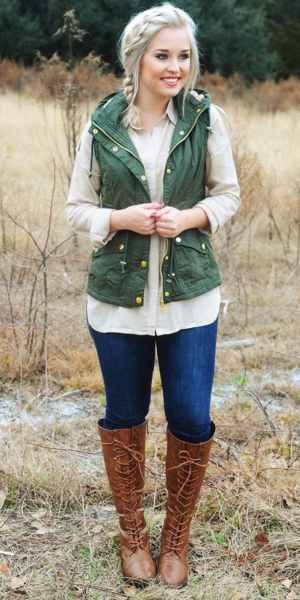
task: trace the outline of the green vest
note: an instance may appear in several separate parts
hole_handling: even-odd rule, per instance
[[[99,164],[101,176],[101,187],[99,205],[106,208],[123,209],[134,204],[151,202],[150,192],[144,167],[126,129],[121,121],[123,112],[127,105],[125,94],[121,91],[104,98],[100,103],[92,115],[92,123],[89,131],[92,135],[91,168],[94,154]],[[182,109],[183,91],[173,98],[178,115],[178,119],[174,130],[166,163],[163,184],[163,202],[179,209],[190,209],[205,196],[205,162],[208,136],[210,128],[209,114],[210,96],[203,90],[197,90],[201,95],[199,99],[189,92],[185,102],[184,113]],[[149,263],[150,236],[138,234],[129,230],[119,230],[107,244],[92,252],[90,263],[87,288],[88,294],[99,300],[112,304],[127,307],[143,306],[145,284],[147,279]],[[196,297],[219,285],[222,281],[215,258],[209,235],[194,228],[183,231],[177,238],[168,238],[168,248],[161,265],[163,284],[163,299],[164,303]]]

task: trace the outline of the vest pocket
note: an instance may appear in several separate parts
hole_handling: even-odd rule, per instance
[[[173,241],[174,246],[173,249],[174,255],[173,266],[176,279],[183,282],[183,286],[196,284],[199,280],[207,277],[211,266],[214,261],[212,248],[206,235],[196,230],[188,230],[177,236]]]
[[[121,254],[113,253],[107,254],[109,253],[104,254],[98,251],[92,257],[89,273],[90,280],[93,281],[100,290],[108,286],[115,286],[119,284],[122,278],[120,259],[122,260]],[[103,251],[103,248],[99,249]]]

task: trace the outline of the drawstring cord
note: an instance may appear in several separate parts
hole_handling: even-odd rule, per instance
[[[91,148],[90,162],[89,169],[89,177],[93,176],[92,175],[93,156],[94,152],[94,147],[95,139],[93,135],[92,139]]]
[[[175,277],[175,263],[174,254],[175,256],[174,249],[174,240],[175,239],[171,238],[169,240],[169,257],[170,257],[169,261],[169,265],[168,274],[167,272],[168,277]]]
[[[129,235],[129,232],[127,229],[124,244],[124,256],[123,260],[120,260],[122,274],[123,273],[126,271],[127,262],[128,248]]]

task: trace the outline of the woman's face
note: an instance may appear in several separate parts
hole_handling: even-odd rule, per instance
[[[176,96],[183,87],[188,77],[190,69],[190,44],[187,32],[185,28],[164,28],[154,36],[141,60],[139,75],[139,92],[142,93],[147,90],[151,95],[155,95],[166,98]]]

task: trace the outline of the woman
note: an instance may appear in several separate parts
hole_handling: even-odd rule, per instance
[[[83,133],[77,152],[66,210],[67,221],[78,231],[89,232],[94,245],[88,279],[87,319],[88,327],[97,351],[106,391],[106,411],[98,425],[106,468],[120,524],[120,551],[124,576],[149,581],[158,574],[160,581],[175,587],[186,584],[188,576],[187,551],[190,524],[206,468],[215,428],[210,418],[210,402],[214,371],[221,277],[215,260],[210,238],[236,211],[240,204],[238,183],[223,111],[211,103],[206,91],[193,89],[199,74],[198,54],[195,39],[195,23],[185,11],[166,3],[140,13],[130,20],[121,37],[121,61],[125,71],[124,89],[101,100]],[[166,481],[168,496],[165,521],[163,526],[158,571],[150,552],[143,510],[143,491],[145,467],[145,441],[156,345],[161,376],[167,427]]]

